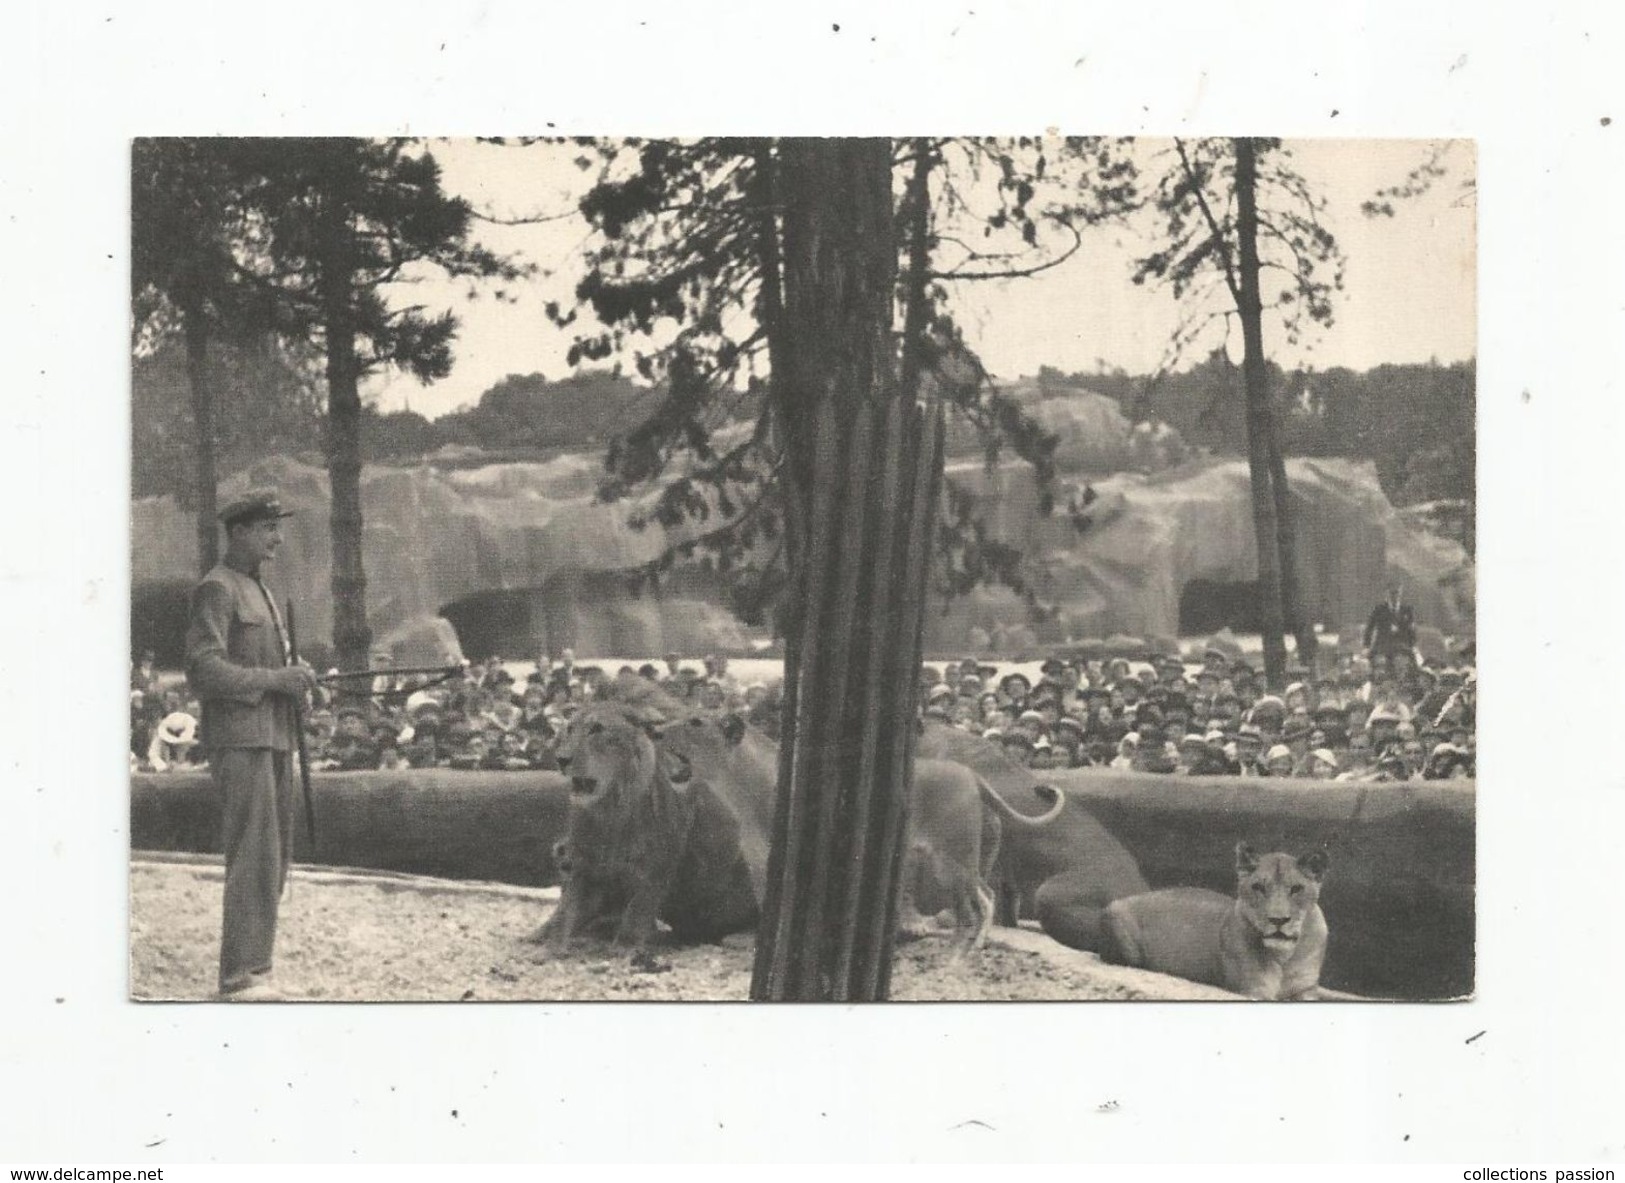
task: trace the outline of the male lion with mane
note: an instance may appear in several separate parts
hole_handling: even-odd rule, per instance
[[[564,847],[567,864],[558,907],[533,938],[545,946],[564,946],[580,936],[608,935],[617,944],[642,947],[652,941],[662,920],[680,942],[706,941],[754,926],[762,887],[746,853],[753,825],[706,785],[675,785],[665,770],[651,736],[666,719],[670,704],[651,697],[635,702],[603,701],[581,712],[559,751],[560,764],[571,783],[570,820]]]

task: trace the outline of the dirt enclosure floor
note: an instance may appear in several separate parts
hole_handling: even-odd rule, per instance
[[[638,957],[604,947],[563,955],[547,955],[526,940],[553,908],[558,891],[296,867],[290,896],[281,906],[275,977],[278,990],[290,1001],[730,1001],[747,999],[754,939],[743,934],[709,946],[660,947]],[[892,999],[917,1001],[1233,999],[1220,990],[1150,973],[1104,965],[1093,955],[1064,948],[1036,931],[995,928],[984,948],[955,959],[950,941],[933,937],[898,945],[892,981]],[[217,863],[137,859],[131,864],[130,995],[135,1000],[208,1000],[215,997],[223,871]]]

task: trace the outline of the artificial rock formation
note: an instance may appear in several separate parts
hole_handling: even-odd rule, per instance
[[[753,635],[729,613],[720,580],[693,568],[667,576],[658,592],[634,588],[630,573],[693,534],[630,524],[644,503],[601,504],[594,495],[602,460],[595,454],[575,454],[537,463],[369,468],[363,475],[368,612],[376,647],[389,650],[398,664],[423,664],[468,654],[524,658],[569,646],[582,654],[628,656],[746,650]],[[992,537],[1020,549],[1038,602],[1059,610],[1049,621],[1032,621],[1026,603],[1004,588],[985,588],[927,611],[927,645],[934,651],[974,650],[1012,655],[1071,637],[1207,633],[1228,620],[1181,625],[1181,601],[1196,583],[1237,590],[1257,575],[1246,463],[1239,459],[1188,459],[1177,436],[1132,430],[1111,399],[1085,393],[1033,402],[1028,409],[1060,437],[1058,512],[1041,518],[1031,468],[1014,460],[989,471],[981,460],[950,461],[947,481],[974,496]],[[1473,631],[1474,570],[1461,546],[1409,523],[1385,498],[1371,463],[1337,459],[1293,459],[1287,466],[1299,515],[1299,567],[1306,603],[1317,621],[1346,630],[1363,622],[1391,578],[1401,581],[1421,623],[1460,637]],[[323,470],[278,457],[227,483],[223,498],[250,485],[274,485],[293,509],[275,579],[299,604],[301,640],[326,642],[331,629],[327,482]],[[168,498],[148,498],[133,503],[133,588],[137,605],[184,596],[196,563],[193,517]],[[1087,480],[1097,495],[1081,532],[1065,509]]]
[[[1179,635],[1181,597],[1195,580],[1214,585],[1242,585],[1256,578],[1256,545],[1249,505],[1249,475],[1243,460],[1198,459],[1157,473],[1120,473],[1091,483],[1097,495],[1082,530],[1064,510],[1074,493],[1063,476],[1057,502],[1063,510],[1041,518],[1032,471],[1024,465],[1005,464],[990,473],[978,461],[953,465],[947,479],[974,496],[991,537],[1015,547],[1025,555],[1027,578],[1039,602],[1059,609],[1058,619],[1040,627],[1040,641],[1121,633],[1137,636]],[[1473,568],[1460,546],[1408,526],[1383,495],[1372,463],[1337,459],[1293,459],[1286,465],[1299,520],[1299,569],[1306,605],[1314,618],[1333,627],[1364,619],[1391,579],[1401,580],[1420,620],[1455,635],[1472,631],[1474,599]],[[958,637],[1019,618],[1024,607],[1013,594],[992,588],[954,602],[931,623],[939,647]]]
[[[640,503],[600,504],[593,495],[602,465],[596,456],[566,455],[547,462],[496,464],[478,468],[368,467],[362,479],[368,612],[376,647],[389,650],[398,665],[459,658],[456,641],[474,657],[496,652],[516,659],[572,647],[579,653],[637,655],[747,648],[750,638],[697,571],[668,580],[662,593],[635,592],[630,574],[688,536],[653,524],[640,531],[631,524]],[[222,498],[251,486],[274,486],[295,515],[284,522],[284,542],[271,579],[297,602],[302,642],[324,641],[331,635],[330,548],[326,473],[278,456],[227,482]],[[132,505],[133,582],[138,603],[144,587],[163,584],[182,594],[196,565],[193,516],[168,498],[146,498]],[[455,626],[455,635],[434,619],[443,615]]]

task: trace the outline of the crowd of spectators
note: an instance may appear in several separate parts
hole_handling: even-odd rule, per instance
[[[1001,744],[1009,758],[1034,769],[1100,767],[1172,774],[1379,781],[1471,777],[1475,774],[1476,676],[1471,668],[1424,666],[1413,652],[1372,657],[1343,650],[1318,677],[1298,666],[1288,670],[1291,681],[1280,695],[1269,693],[1258,670],[1238,653],[1213,643],[1199,655],[1200,665],[1175,652],[1113,657],[1055,656],[1043,662],[1036,684],[1020,672],[1005,673],[974,658],[923,670],[925,715]]]
[[[1269,694],[1260,673],[1240,652],[1215,643],[1198,653],[1089,654],[1074,650],[1045,659],[1035,677],[974,658],[921,668],[922,714],[999,744],[1009,758],[1033,769],[1103,767],[1159,773],[1352,780],[1473,777],[1475,770],[1475,675],[1471,667],[1426,666],[1412,653],[1377,656],[1340,651],[1318,677],[1295,667],[1282,694]],[[770,734],[778,734],[779,684],[742,683],[730,675],[726,657],[710,656],[697,663],[669,653],[662,665],[583,666],[567,649],[556,662],[544,655],[518,680],[499,657],[466,665],[434,684],[392,674],[381,656],[372,682],[351,682],[348,697],[324,689],[304,715],[313,770],[436,768],[496,770],[557,769],[556,748],[579,709],[596,699],[617,694],[616,683],[640,678],[705,711],[740,713]],[[133,670],[131,695],[131,768],[162,771],[201,764],[197,705],[180,683],[162,688],[147,656]]]
[[[305,713],[306,740],[312,771],[429,768],[480,770],[557,769],[556,749],[575,714],[588,702],[615,694],[615,681],[642,678],[658,685],[667,695],[719,713],[740,712],[759,723],[776,720],[777,692],[762,684],[742,684],[729,674],[727,658],[715,655],[687,663],[679,654],[668,654],[663,667],[622,665],[612,674],[603,666],[577,663],[569,649],[556,662],[541,655],[521,680],[514,676],[500,657],[457,667],[442,679],[394,675],[387,655],[375,655],[373,678],[323,686]],[[131,768],[143,771],[182,769],[204,762],[198,745],[199,709],[179,685],[163,691],[147,657],[133,670],[131,696]]]

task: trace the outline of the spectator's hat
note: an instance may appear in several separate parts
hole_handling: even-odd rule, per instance
[[[1266,763],[1275,761],[1279,759],[1292,759],[1293,755],[1290,749],[1284,744],[1277,744],[1269,749],[1265,756]]]
[[[1237,734],[1238,742],[1252,742],[1262,746],[1263,742],[1263,733],[1257,725],[1250,723],[1244,723],[1239,728]]]
[[[998,683],[1000,690],[1013,694],[1013,683],[1019,683],[1023,694],[1031,690],[1030,680],[1024,675],[1018,672],[1012,672],[1003,676]]]
[[[1280,716],[1285,716],[1285,705],[1282,699],[1274,695],[1263,695],[1254,705],[1252,709],[1254,715],[1265,714]]]
[[[1017,723],[1034,723],[1042,725],[1045,721],[1041,713],[1035,710],[1025,710],[1019,715]]]
[[[1049,751],[1053,750],[1053,746],[1047,738],[1042,736],[1033,742],[1032,747],[1035,752],[1040,751]]]
[[[979,694],[982,688],[982,681],[976,674],[966,674],[959,679],[959,693],[971,695]]]
[[[1027,736],[1020,732],[1010,732],[1002,735],[1001,742],[1005,748],[1020,748],[1031,751],[1034,742]]]
[[[1380,705],[1369,713],[1367,720],[1368,726],[1374,726],[1380,723],[1399,724],[1401,719],[1397,712],[1385,705]]]
[[[953,689],[944,683],[937,683],[930,688],[927,695],[927,702],[933,704],[945,700],[951,700],[955,697]],[[714,684],[707,680],[707,684]]]
[[[1075,732],[1077,736],[1082,736],[1086,729],[1084,724],[1073,716],[1067,715],[1057,720],[1056,727],[1057,732],[1064,731]]]
[[[1208,744],[1204,735],[1192,732],[1184,735],[1180,742],[1181,749],[1192,748],[1200,748],[1205,749]]]
[[[933,665],[923,665],[920,672],[920,680],[921,684],[928,687],[933,686],[943,681],[943,672]]]
[[[293,511],[283,509],[278,496],[274,490],[256,490],[231,501],[219,511],[218,517],[222,524],[228,528],[240,524],[272,520],[293,516]]]
[[[1066,663],[1058,658],[1052,657],[1045,660],[1040,667],[1041,673],[1048,677],[1058,677],[1066,670]]]
[[[1002,740],[1003,735],[1003,731],[996,727],[989,727],[982,732],[981,737],[985,740],[998,741]]]
[[[1211,749],[1221,751],[1225,749],[1227,739],[1223,732],[1216,730],[1210,730],[1203,737],[1205,744]]]
[[[1331,703],[1322,703],[1316,707],[1312,714],[1315,719],[1326,721],[1341,721],[1345,716],[1345,709]]]
[[[1311,754],[1313,759],[1326,765],[1332,769],[1339,768],[1339,762],[1335,753],[1327,748],[1321,747],[1313,750]]]
[[[1137,728],[1138,741],[1141,746],[1160,746],[1164,741],[1162,728],[1156,723],[1148,723]]]

